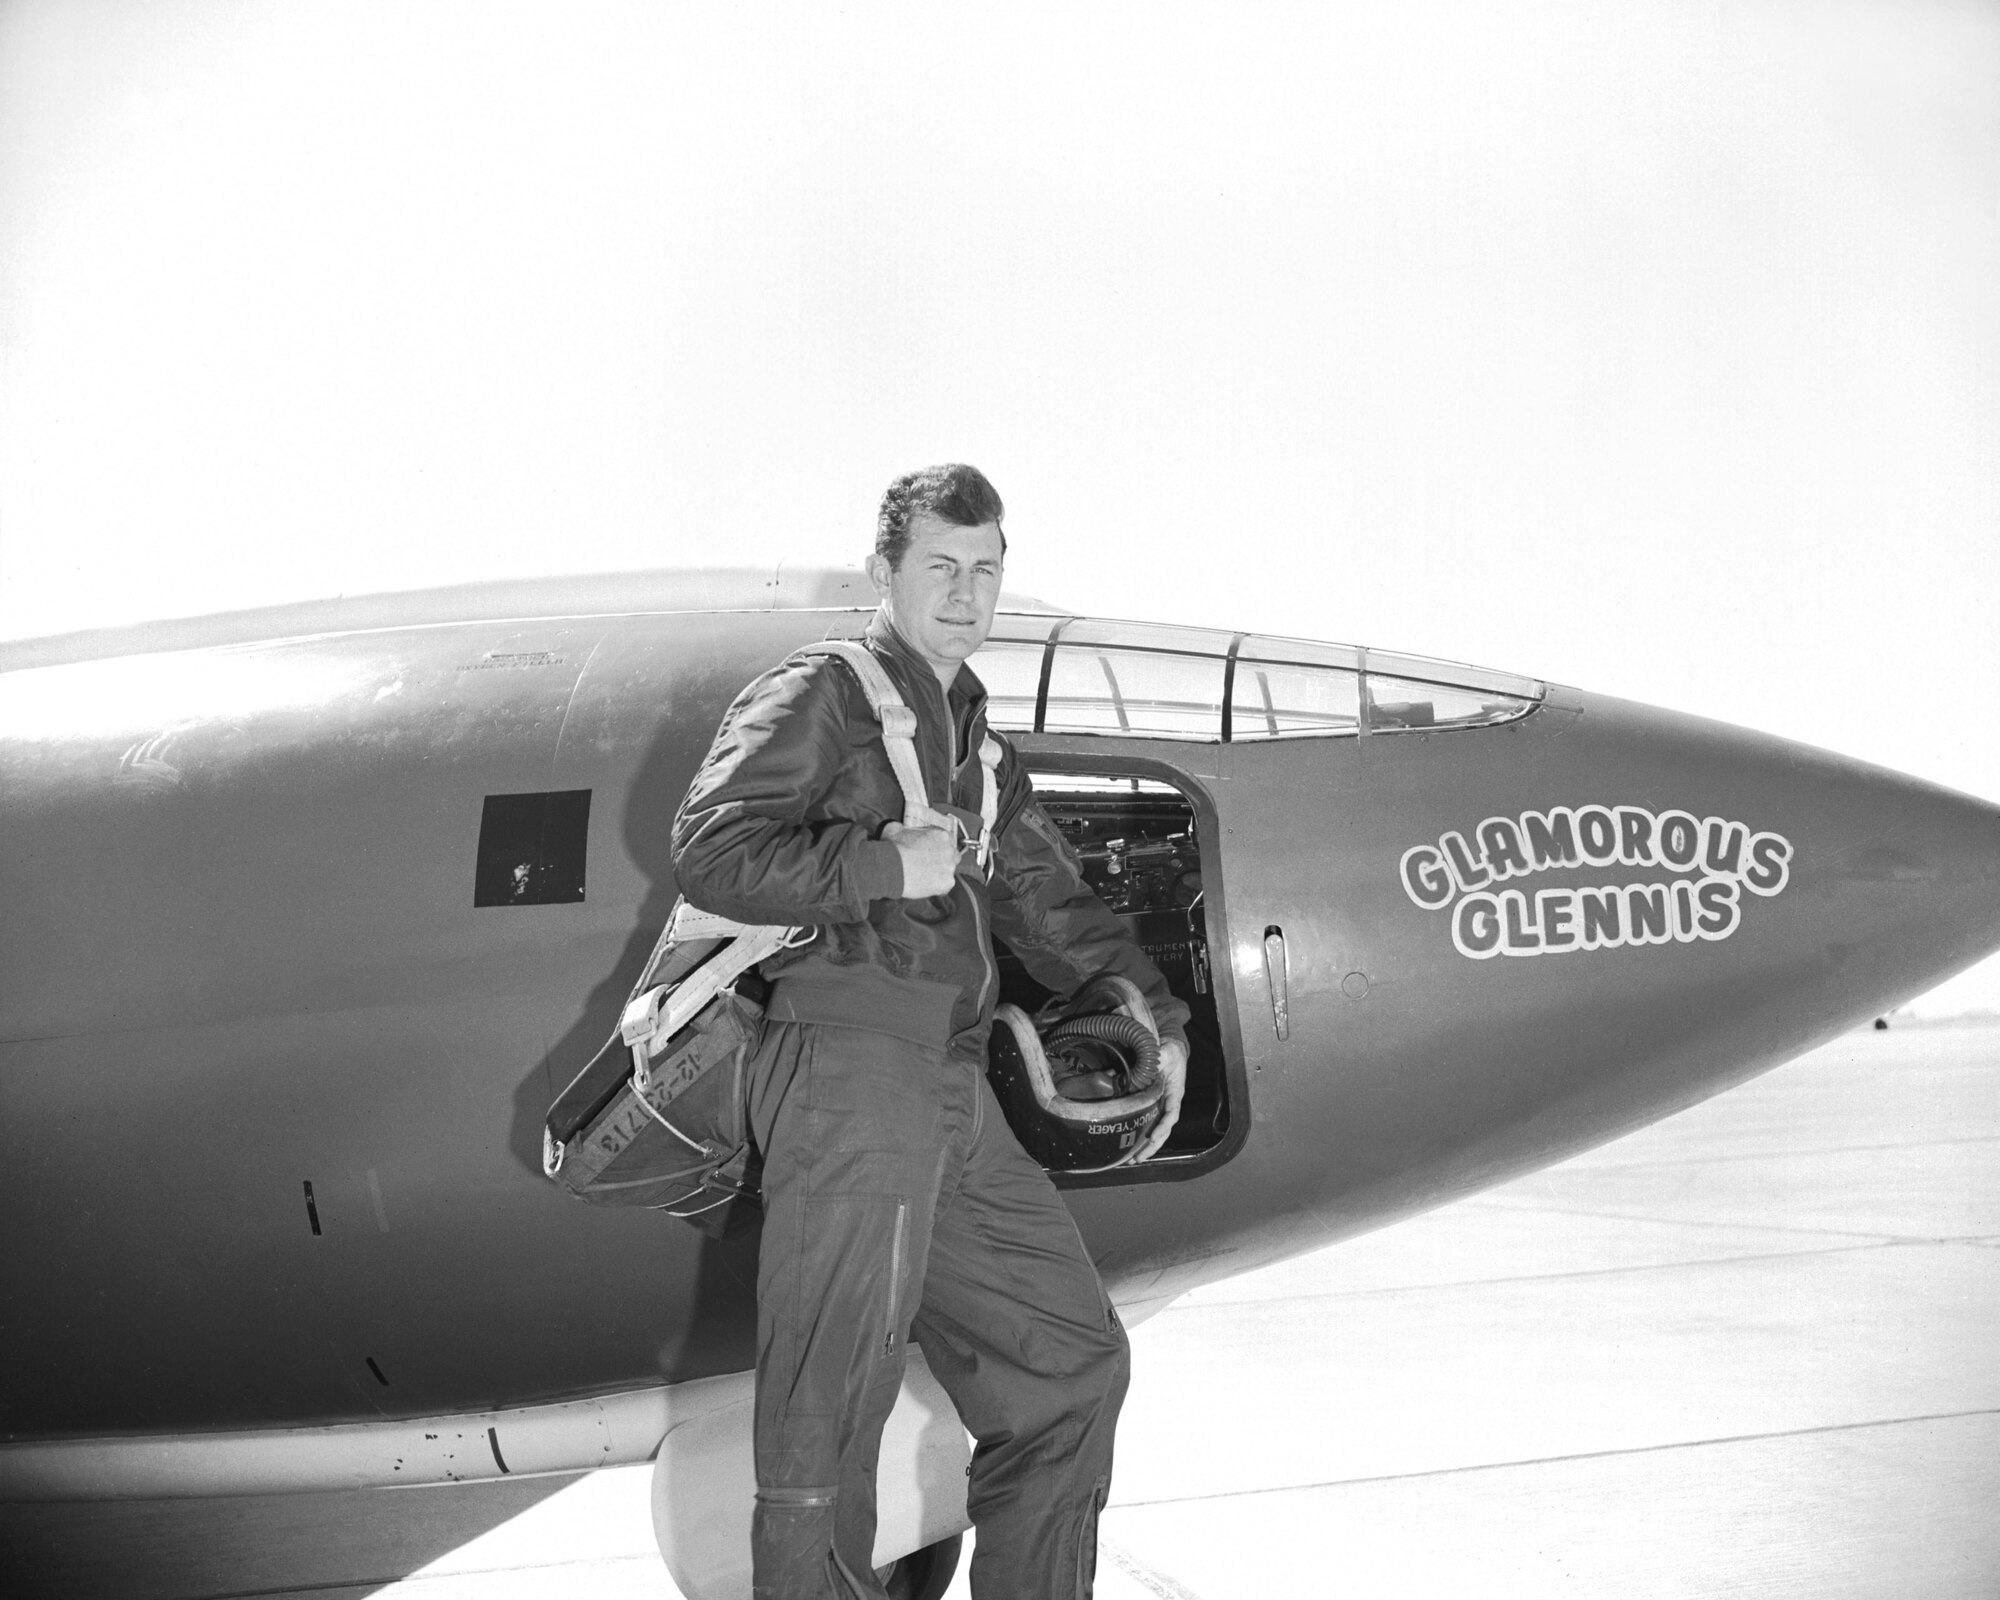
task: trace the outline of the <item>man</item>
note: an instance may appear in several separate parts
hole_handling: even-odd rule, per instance
[[[1185,1076],[1184,1007],[1082,879],[1008,745],[990,781],[981,763],[985,691],[964,663],[987,638],[999,592],[1005,547],[1000,496],[975,468],[953,464],[904,475],[884,495],[868,573],[882,601],[865,640],[917,717],[916,747],[929,802],[952,826],[910,826],[878,722],[851,668],[827,657],[796,658],[757,679],[733,703],[673,825],[678,886],[695,906],[746,922],[812,925],[814,940],[763,964],[772,985],[765,1038],[751,1072],[750,1123],[764,1162],[755,1443],[754,1569],[758,1600],[883,1595],[872,1575],[875,1454],[913,1336],[976,1439],[968,1501],[977,1536],[971,1583],[981,1599],[1088,1596],[1128,1360],[1127,1341],[1060,1196],[1007,1128],[983,1073],[997,980],[989,935],[1003,937],[1039,981],[1062,994],[1107,969],[1131,978],[1146,996],[1161,1031],[1168,1103],[1139,1160],[1161,1147],[1178,1113]],[[999,784],[989,877],[976,852],[982,782]]]

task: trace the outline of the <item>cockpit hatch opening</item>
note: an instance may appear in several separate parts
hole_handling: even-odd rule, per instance
[[[1211,958],[1200,824],[1194,804],[1178,787],[1155,778],[1101,773],[1033,771],[1037,798],[1076,856],[1087,884],[1126,925],[1175,993],[1190,1008],[1188,1088],[1176,1129],[1165,1147],[1145,1169],[1118,1169],[1102,1174],[1054,1174],[1063,1187],[1132,1181],[1137,1171],[1207,1170],[1241,1141],[1229,1139],[1233,1121],[1244,1113],[1231,1095]],[[996,946],[1001,980],[1000,997],[1032,1015],[1052,996],[1004,946]]]

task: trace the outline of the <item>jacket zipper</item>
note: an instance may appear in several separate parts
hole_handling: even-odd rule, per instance
[[[982,974],[976,998],[975,1015],[985,1015],[987,999],[997,979],[997,971],[979,895],[968,888],[968,895],[973,911],[976,937]],[[943,793],[948,803],[956,803],[960,762],[959,728],[953,715],[949,694],[932,680],[925,692],[936,692],[942,703],[942,720],[947,733],[948,753]],[[965,748],[967,759],[971,759],[973,748],[968,738]],[[980,1105],[975,1096],[975,1135],[978,1127],[977,1116]],[[982,767],[981,784],[993,779]]]
[[[968,895],[973,908],[975,927],[982,966],[982,979],[977,998],[976,1016],[985,1016],[987,996],[997,974],[981,910],[981,896],[968,887]],[[973,1119],[971,1136],[976,1143],[982,1126],[984,1104],[982,1079],[984,1075],[984,1062],[977,1060],[971,1062]]]
[[[968,895],[973,911],[982,971],[982,979],[977,995],[976,1014],[985,1015],[987,998],[996,976],[990,941],[985,924],[985,917],[981,907],[981,896],[968,888]]]
[[[979,895],[969,890],[968,894],[973,910],[982,974],[981,983],[977,994],[976,1015],[984,1015],[988,996],[997,975]],[[944,718],[951,746],[947,773],[946,796],[955,803],[958,797],[959,755],[959,729],[951,711],[949,696],[944,695]],[[982,787],[994,778],[982,765],[980,775]],[[973,748],[968,738],[965,758],[971,761]]]

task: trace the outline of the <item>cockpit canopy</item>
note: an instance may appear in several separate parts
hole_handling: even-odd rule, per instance
[[[1541,702],[1545,685],[1513,674],[1358,647],[1188,627],[1023,613],[1002,613],[972,665],[989,691],[988,717],[995,726],[1017,732],[1114,735],[1205,742],[1416,732],[1494,726],[1524,717]]]

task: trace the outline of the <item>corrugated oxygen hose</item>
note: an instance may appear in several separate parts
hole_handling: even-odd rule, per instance
[[[1131,1062],[1126,1093],[1137,1093],[1152,1088],[1160,1079],[1158,1042],[1142,1023],[1133,1018],[1115,1014],[1098,1014],[1067,1019],[1051,1029],[1044,1039],[1044,1048],[1052,1056],[1060,1053],[1060,1046],[1066,1039],[1089,1040],[1112,1045],[1126,1052]]]

